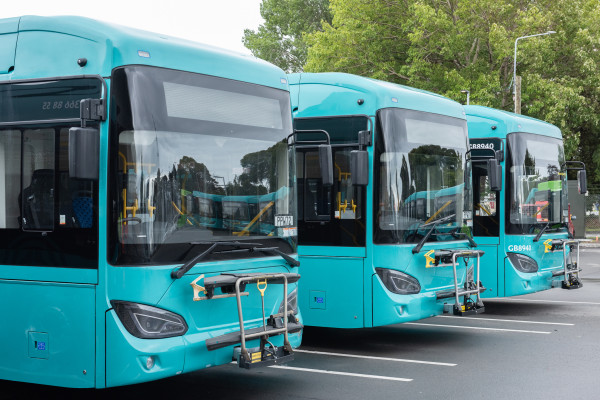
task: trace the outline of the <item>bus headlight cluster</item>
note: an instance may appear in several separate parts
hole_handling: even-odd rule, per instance
[[[289,293],[288,292],[287,302],[287,306],[288,312],[293,310],[293,315],[297,315],[298,311],[297,288],[296,288]],[[284,305],[283,301],[282,301],[278,311],[279,314],[283,314],[284,310]]]
[[[534,273],[538,271],[538,265],[536,261],[532,258],[523,254],[515,253],[511,253],[507,253],[507,254],[510,261],[517,270],[524,273]]]
[[[180,336],[187,332],[188,327],[184,319],[179,315],[159,308],[141,304],[123,301],[110,301],[119,318],[129,333],[136,337],[146,339],[154,339]]]
[[[409,275],[396,270],[380,268],[376,268],[376,272],[387,289],[394,293],[406,295],[411,294],[415,294],[420,293],[421,287],[417,279]]]

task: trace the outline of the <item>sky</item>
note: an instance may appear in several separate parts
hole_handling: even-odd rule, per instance
[[[3,0],[0,14],[0,18],[15,17],[25,15],[51,16],[56,15],[77,15],[163,34],[187,39],[216,46],[250,55],[250,51],[242,45],[243,29],[256,29],[264,21],[260,15],[260,0],[144,0],[104,0],[100,1],[78,0],[19,0],[15,1]]]

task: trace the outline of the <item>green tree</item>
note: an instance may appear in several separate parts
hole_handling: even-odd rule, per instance
[[[243,43],[256,57],[261,58],[274,64],[288,72],[300,72],[306,61],[307,47],[304,37],[305,32],[312,32],[321,29],[322,21],[331,22],[331,15],[329,9],[329,0],[263,0],[260,7],[265,23],[255,31],[248,29],[244,31]]]
[[[512,80],[514,42],[517,37],[554,30],[556,34],[519,41],[517,73],[523,77],[522,98],[522,113],[557,125],[563,132],[567,159],[583,158],[596,182],[600,182],[600,90],[598,83],[600,76],[600,3],[595,0],[331,0],[332,22],[323,24],[323,29],[305,36],[309,49],[305,71],[342,71],[399,83],[435,92],[459,101],[464,101],[463,89],[470,90],[472,103],[511,111],[513,107],[511,84]]]

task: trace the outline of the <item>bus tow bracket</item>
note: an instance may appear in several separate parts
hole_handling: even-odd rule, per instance
[[[299,332],[303,327],[295,315],[293,310],[288,310],[288,283],[296,282],[299,278],[299,274],[289,273],[249,273],[245,274],[223,274],[210,278],[206,278],[204,282],[207,291],[214,293],[214,289],[218,287],[224,292],[236,297],[240,330],[213,338],[206,341],[208,351],[240,343],[233,350],[233,360],[237,362],[239,367],[247,369],[285,363],[294,359],[294,353],[288,337],[289,333]],[[245,293],[249,284],[256,284],[261,296],[262,314],[262,326],[249,329],[245,327],[241,298]],[[283,285],[283,312],[268,316],[265,315],[264,294],[269,285]],[[274,345],[269,338],[283,334],[283,345],[279,346]],[[248,340],[259,339],[259,346],[250,348],[246,345]]]
[[[444,304],[444,313],[451,313],[458,316],[463,316],[483,313],[485,309],[483,302],[481,298],[481,293],[486,290],[481,283],[480,278],[480,258],[485,252],[481,250],[445,249],[441,250],[436,250],[434,254],[435,260],[435,265],[452,265],[453,269],[454,285],[454,290],[440,291],[436,293],[436,299],[450,298],[454,297],[455,304]],[[468,258],[477,258],[475,275],[471,280],[467,269],[464,286],[465,287],[459,288],[457,272],[458,258],[463,258],[467,262]]]

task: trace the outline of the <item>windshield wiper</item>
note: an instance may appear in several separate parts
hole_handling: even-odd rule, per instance
[[[455,238],[458,239],[462,238],[466,238],[468,240],[471,247],[477,247],[477,243],[466,233],[462,232],[454,232],[450,234]]]
[[[190,244],[194,245],[201,244],[209,244],[211,245],[208,249],[201,253],[196,256],[184,264],[180,267],[173,270],[172,269],[171,276],[174,279],[179,279],[189,271],[193,266],[206,257],[215,251],[217,247],[222,246],[232,246],[236,248],[231,251],[237,251],[241,249],[246,249],[250,250],[257,246],[262,245],[258,243],[241,242],[237,241],[231,242],[221,241],[215,242],[191,242]]]
[[[300,266],[300,262],[291,257],[278,249],[279,248],[273,247],[269,248],[263,247],[256,247],[251,250],[254,251],[258,251],[272,254],[279,255],[280,256],[292,266]]]
[[[431,225],[431,227],[426,234],[412,250],[412,253],[415,254],[419,253],[425,243],[431,235],[436,226],[441,223],[450,220],[456,216],[456,214],[452,214],[450,215],[421,225],[416,228],[416,231],[421,228],[426,227]]]
[[[547,222],[538,233],[536,236],[533,240],[533,242],[535,242],[539,241],[539,240],[545,231],[549,228],[550,224],[550,222]]]

